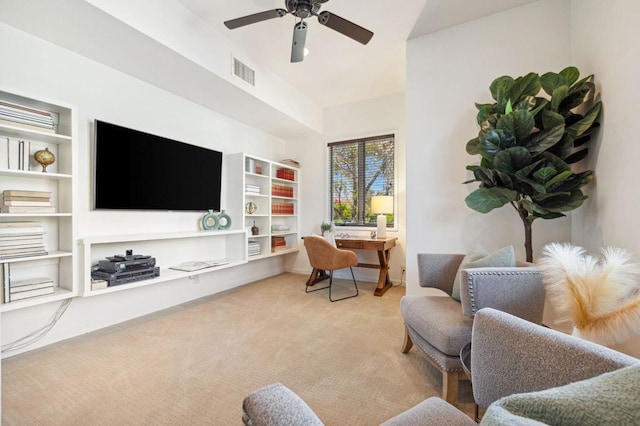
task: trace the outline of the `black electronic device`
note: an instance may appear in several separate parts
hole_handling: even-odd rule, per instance
[[[113,272],[109,272],[100,270],[93,271],[91,274],[92,278],[96,280],[105,280],[109,286],[124,284],[156,277],[160,275],[160,267],[147,267],[138,269]]]
[[[93,168],[94,184],[94,209],[186,211],[221,211],[222,162],[223,158],[222,152],[170,139],[98,120],[95,120],[95,144]]]
[[[156,262],[156,258],[148,255],[134,255],[132,250],[127,250],[125,255],[115,255],[111,257],[107,257],[106,260],[99,260],[98,265],[94,267],[91,273],[92,278],[96,280],[106,280],[109,286],[127,283],[156,277],[160,275],[160,268],[155,266]]]

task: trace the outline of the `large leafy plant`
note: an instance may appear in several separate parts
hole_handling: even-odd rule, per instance
[[[550,219],[562,217],[568,212],[580,206],[586,198],[580,188],[587,184],[592,176],[592,171],[574,171],[574,164],[587,157],[588,149],[584,145],[590,140],[592,132],[599,126],[598,119],[601,109],[601,101],[595,101],[595,87],[592,74],[581,79],[577,67],[567,67],[558,73],[550,72],[540,75],[532,73],[515,78],[504,76],[495,79],[490,86],[490,91],[495,103],[475,104],[478,110],[477,119],[480,129],[477,137],[466,143],[467,154],[481,156],[480,164],[467,166],[475,178],[464,183],[480,182],[480,186],[466,197],[465,202],[472,209],[482,213],[486,213],[508,204],[514,208],[523,222],[525,231],[525,247],[527,261],[532,262],[532,224],[537,218]]]

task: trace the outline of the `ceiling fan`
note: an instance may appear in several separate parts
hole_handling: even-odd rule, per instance
[[[280,18],[290,13],[301,20],[294,25],[291,58],[291,62],[301,62],[304,57],[304,50],[306,38],[307,24],[304,20],[312,16],[316,16],[319,23],[332,29],[365,45],[369,42],[374,33],[333,13],[326,11],[320,12],[321,5],[329,0],[285,0],[285,5],[286,9],[277,9],[265,11],[226,21],[223,23],[227,28],[233,29],[256,23],[274,18]]]

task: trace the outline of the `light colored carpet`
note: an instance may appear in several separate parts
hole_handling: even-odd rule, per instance
[[[206,298],[4,360],[2,368],[2,424],[12,425],[241,425],[241,401],[251,391],[274,382],[282,382],[301,396],[327,425],[376,425],[431,396],[439,394],[442,378],[415,347],[407,355],[400,352],[403,330],[398,300],[404,295],[404,287],[393,287],[382,297],[373,297],[374,283],[359,283],[360,296],[331,304],[326,290],[305,294],[304,289],[305,275],[283,274]],[[473,411],[469,382],[461,382],[460,406],[468,415]],[[339,285],[349,286],[349,281],[339,280]]]

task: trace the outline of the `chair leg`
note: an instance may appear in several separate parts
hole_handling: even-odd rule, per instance
[[[406,326],[405,325],[403,344],[401,350],[402,353],[408,353],[413,346],[413,343],[409,334]]]
[[[459,380],[459,372],[451,372],[443,371],[443,388],[442,390],[443,394],[442,398],[454,405],[457,399]]]
[[[329,294],[329,298],[331,302],[333,302],[342,300],[355,297],[359,295],[357,284],[352,268],[350,266],[350,269],[352,277],[356,292],[354,295],[352,295],[337,299],[333,299],[331,290],[332,290],[332,287],[333,269],[330,273]]]

